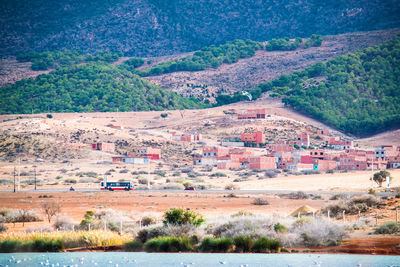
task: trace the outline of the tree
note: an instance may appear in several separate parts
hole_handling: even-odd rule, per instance
[[[172,224],[177,225],[191,224],[196,226],[200,226],[201,224],[205,222],[201,214],[192,211],[188,208],[184,210],[180,208],[174,208],[167,211],[165,212],[163,221],[164,225]]]
[[[42,207],[48,219],[49,223],[51,222],[52,217],[60,213],[61,209],[61,205],[57,202],[46,202],[42,204]]]
[[[382,187],[382,183],[388,179],[389,179],[390,182],[392,178],[389,172],[385,170],[382,170],[373,174],[372,180],[376,182],[379,186],[380,187]]]
[[[160,115],[164,120],[167,116],[168,118],[168,113],[161,113]]]

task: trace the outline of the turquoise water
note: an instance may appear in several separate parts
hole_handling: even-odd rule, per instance
[[[96,267],[105,266],[121,267],[122,266],[138,266],[142,267],[151,266],[194,266],[192,267],[203,266],[209,267],[216,266],[222,267],[229,266],[282,266],[286,267],[291,266],[295,267],[300,266],[339,266],[343,267],[350,266],[400,266],[400,256],[381,256],[363,255],[297,254],[212,254],[204,253],[200,254],[192,253],[138,253],[116,252],[84,252],[80,253],[26,253],[0,254],[0,266],[52,266],[56,267],[71,266],[77,267],[84,266]]]

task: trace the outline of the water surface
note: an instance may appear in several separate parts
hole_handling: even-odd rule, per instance
[[[300,266],[339,266],[343,267],[352,266],[359,266],[363,267],[370,266],[400,266],[400,256],[351,255],[329,254],[236,254],[182,253],[146,253],[140,252],[136,253],[122,252],[79,252],[75,253],[24,253],[0,254],[0,267],[11,266],[72,266],[76,267],[81,266],[88,266],[92,267],[109,266],[119,267],[124,266],[141,266],[139,267],[154,266],[205,266],[207,267],[218,266],[222,267],[227,266],[282,266],[286,267],[291,266],[295,267]]]

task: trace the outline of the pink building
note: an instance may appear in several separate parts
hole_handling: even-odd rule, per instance
[[[322,149],[314,149],[310,150],[307,151],[309,151],[309,155],[313,157],[315,159],[324,159],[325,157],[325,151]]]
[[[341,170],[367,170],[368,168],[366,158],[362,156],[359,156],[349,155],[344,154],[340,156],[340,159],[338,168]]]
[[[307,164],[313,164],[313,157],[310,155],[304,155],[306,156],[301,156],[301,160],[300,163]]]
[[[135,154],[138,157],[146,157],[153,160],[157,160],[161,159],[161,149],[148,147],[140,147],[136,149]]]
[[[333,149],[337,150],[341,150],[352,149],[354,145],[353,142],[353,141],[334,140],[330,140],[329,143],[329,145],[333,147]]]
[[[274,152],[291,152],[293,149],[294,148],[286,144],[267,144],[266,147],[269,151]]]
[[[310,141],[309,134],[307,133],[300,133],[302,134],[298,134],[296,140],[296,144],[300,146],[308,146],[306,147],[310,146]]]
[[[242,114],[238,114],[238,119],[265,119],[265,115],[266,113],[265,109],[250,109],[245,112],[242,112]]]
[[[218,156],[225,156],[229,155],[229,149],[222,147],[204,147],[203,150],[203,157],[210,157],[215,158]]]
[[[323,135],[328,136],[329,134],[329,130],[318,130],[317,133],[319,135]]]
[[[263,132],[262,131],[258,131],[250,134],[247,134],[245,133],[241,135],[241,141],[246,142],[255,143],[258,145],[261,143],[265,143],[265,136]]]
[[[269,169],[276,169],[277,165],[277,158],[273,157],[249,157],[250,170],[251,169],[260,169],[264,170]]]
[[[106,152],[111,152],[111,153],[115,151],[115,144],[113,143],[96,143],[92,144],[92,146],[93,151],[94,150],[98,150]]]
[[[201,134],[196,133],[186,134],[179,134],[175,132],[173,132],[172,135],[172,140],[179,141],[189,142],[193,142],[200,141],[202,138]]]
[[[395,157],[399,154],[395,146],[384,145],[382,146],[375,147],[375,157],[378,158],[385,159],[383,158]]]
[[[319,169],[317,170],[322,171],[335,170],[337,168],[337,164],[336,161],[332,160],[324,160],[318,159],[314,160],[314,165],[318,167],[313,169]]]

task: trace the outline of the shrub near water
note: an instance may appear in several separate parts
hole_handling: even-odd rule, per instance
[[[131,241],[124,244],[125,251],[129,251],[134,252],[142,251],[143,247],[143,243],[139,240],[135,239]]]
[[[239,235],[240,236],[235,236],[233,240],[235,247],[235,252],[250,252],[253,246],[253,239],[247,236]]]
[[[227,238],[215,238],[207,237],[202,241],[198,248],[199,251],[204,252],[228,252],[232,249],[233,243],[231,239]]]
[[[255,241],[252,250],[254,252],[260,253],[271,252],[276,252],[279,250],[280,246],[280,241],[278,240],[272,240],[265,237],[261,237]]]
[[[59,239],[50,239],[38,238],[38,239],[22,241],[13,239],[8,240],[0,241],[0,252],[2,253],[23,252],[58,252],[64,249],[62,241]]]
[[[8,246],[9,242],[13,243],[14,241],[18,242],[18,250],[22,252],[27,251],[36,251],[41,248],[50,249],[55,247],[59,247],[59,242],[61,242],[63,248],[89,247],[96,246],[109,246],[122,245],[127,241],[131,240],[131,236],[127,234],[120,235],[114,232],[108,231],[101,231],[98,230],[94,231],[69,231],[45,233],[12,233],[0,234],[0,248],[4,242]],[[45,241],[35,241],[36,240],[40,240],[42,239]],[[31,247],[34,243],[35,247]]]
[[[400,232],[400,224],[393,222],[385,222],[385,223],[376,228],[374,232],[376,234],[394,234]]]
[[[186,237],[160,237],[152,239],[151,239],[145,243],[145,250],[148,252],[178,252],[193,251],[193,245],[190,239]]]

